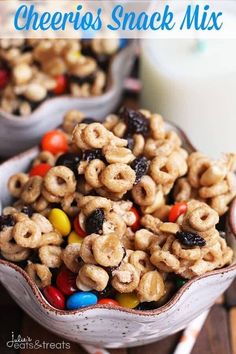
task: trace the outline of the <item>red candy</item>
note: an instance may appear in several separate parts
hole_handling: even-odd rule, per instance
[[[4,89],[6,86],[8,82],[8,72],[6,70],[2,69],[0,69],[0,89]]]
[[[100,299],[98,302],[98,304],[103,305],[119,306],[120,306],[118,302],[115,300],[108,298],[102,298],[104,299]]]
[[[76,285],[76,280],[77,274],[76,274],[72,272],[68,269],[66,268],[62,268],[62,269],[58,275],[56,280],[56,284],[59,289],[60,289],[62,293],[66,295],[70,295],[79,290],[77,288]]]
[[[131,213],[132,211],[135,217],[135,222],[131,225],[131,229],[135,232],[136,231],[140,228],[141,223],[140,218],[140,216],[136,208],[134,207],[133,206],[130,210]]]
[[[29,173],[30,177],[35,176],[39,176],[44,177],[51,168],[52,166],[46,163],[42,163],[37,165],[33,167],[32,167],[31,171]]]
[[[169,222],[172,222],[175,223],[179,216],[185,213],[186,213],[187,209],[187,203],[185,202],[181,202],[174,204],[170,211],[169,216]]]
[[[68,145],[66,137],[64,133],[58,130],[54,130],[45,134],[42,139],[41,144],[42,150],[45,150],[50,152],[53,154],[63,153],[68,151]]]
[[[86,236],[86,232],[81,228],[78,217],[77,217],[74,219],[74,223],[73,224],[75,232],[81,237],[85,237]]]
[[[43,289],[43,291],[44,295],[48,302],[54,307],[61,310],[65,309],[65,298],[61,291],[55,287],[53,286],[48,286]]]
[[[63,75],[61,75],[56,78],[56,86],[53,91],[55,93],[53,94],[59,95],[65,93],[65,92],[67,88],[67,81],[65,76]]]

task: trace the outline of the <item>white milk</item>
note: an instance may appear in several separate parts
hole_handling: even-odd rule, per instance
[[[185,131],[196,147],[214,157],[222,152],[236,151],[236,40],[230,39],[207,39],[203,50],[197,50],[196,40],[188,39],[148,39],[141,42],[141,77],[143,86],[141,98],[141,106],[162,114],[164,118],[177,124]]]

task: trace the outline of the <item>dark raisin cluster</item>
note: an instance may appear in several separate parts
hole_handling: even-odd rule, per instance
[[[56,162],[56,166],[65,166],[73,171],[76,177],[78,177],[78,166],[81,159],[80,155],[75,153],[67,153],[60,155]]]
[[[180,243],[184,245],[184,246],[191,247],[197,246],[201,247],[205,245],[206,243],[205,239],[203,238],[198,234],[194,232],[193,232],[180,231],[176,233],[176,236]]]
[[[95,210],[86,218],[85,225],[85,227],[87,234],[98,233],[100,233],[102,230],[103,224],[105,219],[104,210],[100,208],[99,208]]]
[[[141,134],[145,136],[149,133],[149,122],[141,112],[126,108],[123,108],[120,113],[121,120],[122,119],[123,119],[127,127],[126,131],[126,135]]]
[[[136,177],[135,184],[137,184],[141,179],[143,175],[145,175],[148,169],[148,161],[146,157],[142,156],[143,157],[138,157],[130,164],[131,168],[135,171]]]
[[[82,156],[82,160],[89,162],[95,159],[98,159],[103,160],[104,158],[102,154],[102,150],[100,149],[92,149],[90,150],[86,150],[84,151]]]
[[[15,225],[15,221],[12,215],[0,215],[0,231],[1,231],[6,227],[10,227]]]

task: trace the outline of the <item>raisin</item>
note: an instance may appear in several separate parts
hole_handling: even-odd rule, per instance
[[[144,302],[139,304],[139,305],[134,309],[143,311],[152,310],[158,308],[158,303],[154,301],[150,302]]]
[[[147,135],[149,131],[149,122],[141,112],[126,108],[122,108],[124,109],[120,112],[120,116],[122,120],[123,119],[127,127],[126,133],[129,134],[138,134]]]
[[[91,150],[85,150],[82,156],[82,160],[84,160],[90,162],[91,160],[98,159],[103,160],[104,158],[102,154],[102,150],[100,149],[93,149]]]
[[[130,167],[134,170],[136,174],[136,178],[135,183],[136,184],[140,181],[143,175],[145,175],[148,169],[148,161],[146,157],[142,156],[143,157],[138,157],[131,163]]]
[[[88,117],[85,118],[80,122],[86,124],[90,124],[96,122],[96,120],[92,118]]]
[[[197,246],[201,247],[205,245],[206,243],[205,239],[203,238],[198,234],[194,232],[190,232],[178,231],[176,234],[177,239],[181,242],[180,243],[186,246],[192,247]]]
[[[134,141],[132,136],[128,135],[129,136],[124,137],[127,141],[127,148],[131,150],[133,149],[134,145]]]
[[[1,232],[4,228],[5,227],[10,227],[15,225],[15,221],[12,215],[0,215],[0,230]]]
[[[95,210],[86,218],[85,225],[86,232],[87,234],[98,233],[102,231],[102,229],[103,223],[105,219],[104,210],[100,208]]]
[[[21,212],[25,214],[29,217],[32,217],[33,213],[34,212],[32,207],[30,206],[23,206],[23,209],[22,207]]]
[[[100,292],[93,290],[93,294],[94,293],[100,298],[110,298],[114,297],[116,293],[114,288],[109,284],[108,284],[106,288],[104,290]]]
[[[77,168],[78,170],[78,165],[81,159],[79,154],[74,153],[66,153],[59,156],[56,162],[56,166],[65,166],[73,171],[76,177],[78,177],[78,173]]]

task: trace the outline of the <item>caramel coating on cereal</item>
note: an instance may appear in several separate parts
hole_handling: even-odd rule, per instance
[[[41,260],[42,264],[43,264],[50,268],[59,268],[61,265],[62,261],[61,257],[62,253],[62,251],[61,247],[54,245],[45,245],[40,247],[38,252],[40,260]]]
[[[63,197],[68,194],[74,193],[76,188],[76,182],[74,174],[70,169],[64,166],[57,166],[51,168],[46,175],[44,179],[44,184],[48,192],[49,192],[58,197]]]
[[[13,229],[13,236],[17,244],[23,247],[28,248],[36,248],[39,246],[41,238],[41,232],[39,226],[34,222],[30,220],[25,220],[17,222]]]
[[[16,198],[19,198],[21,195],[24,185],[28,182],[29,178],[27,174],[23,173],[18,173],[14,175],[10,177],[10,178],[8,181],[8,189],[11,195]]]
[[[132,188],[135,181],[135,173],[133,169],[129,166],[123,163],[116,163],[109,165],[102,171],[100,179],[103,184],[106,188],[112,192],[118,193],[121,192],[126,192]]]
[[[106,267],[113,267],[118,266],[121,262],[124,256],[124,249],[121,242],[120,241],[116,234],[110,234],[100,236],[95,238],[92,243],[92,249],[94,258],[99,265]]]
[[[80,255],[81,246],[79,243],[75,243],[73,244],[68,244],[64,250],[63,249],[61,257],[63,261],[68,269],[75,273],[78,273],[81,266],[81,258],[80,260],[81,253]]]
[[[140,277],[139,273],[133,265],[129,263],[123,263],[117,270],[113,271],[112,275],[112,279],[111,283],[114,289],[115,289],[120,293],[128,293],[132,292],[137,288],[139,283]]]
[[[81,282],[86,286],[87,286],[92,289],[98,291],[103,291],[106,287],[108,283],[109,279],[109,276],[107,272],[102,268],[98,266],[90,264],[85,264],[80,268],[79,272],[78,277],[79,282]]]
[[[31,278],[39,288],[43,288],[49,285],[51,285],[51,282],[52,274],[47,266],[42,264],[36,264],[29,262],[25,269],[26,272]]]
[[[146,272],[141,278],[137,290],[137,294],[140,301],[142,302],[149,301],[147,302],[154,301],[158,301],[165,293],[165,285],[163,279],[161,275],[157,270],[153,270],[153,271]]]

